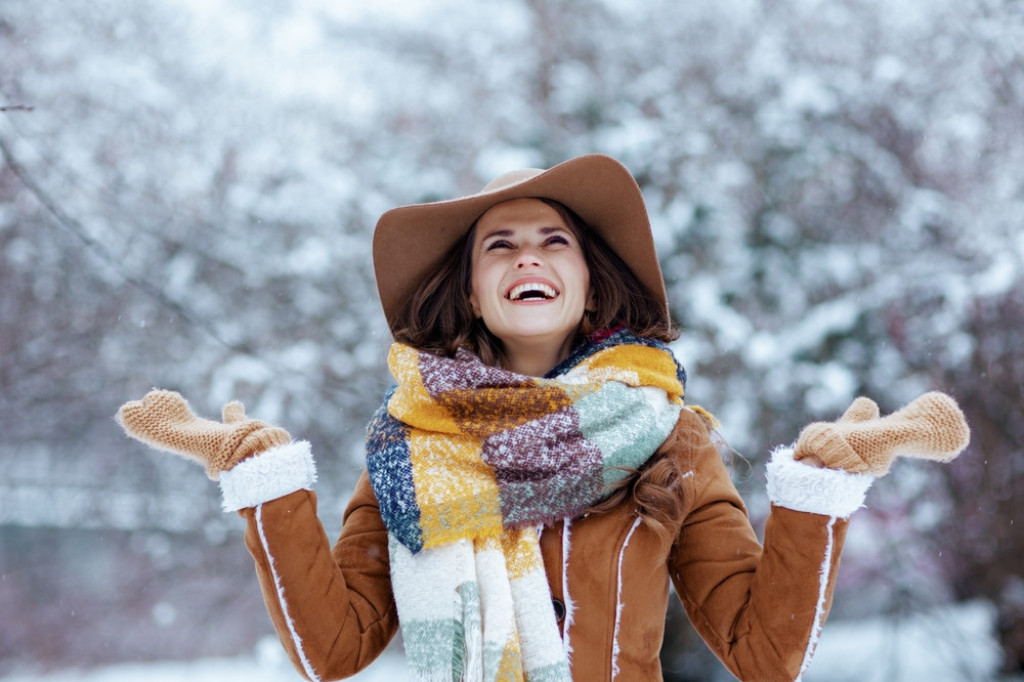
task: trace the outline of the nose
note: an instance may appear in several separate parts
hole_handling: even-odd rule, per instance
[[[523,246],[517,255],[515,262],[515,269],[523,269],[529,267],[534,267],[542,265],[542,260],[538,250],[531,246]]]

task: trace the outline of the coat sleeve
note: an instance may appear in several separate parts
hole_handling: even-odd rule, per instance
[[[240,502],[250,502],[269,493],[238,491],[254,485],[230,479],[227,489],[222,479],[226,508],[236,507],[247,523],[245,543],[253,557],[266,606],[281,641],[297,670],[310,680],[339,679],[353,675],[371,663],[384,650],[398,629],[397,613],[390,583],[387,532],[380,515],[379,507],[364,470],[345,511],[339,540],[332,547],[317,516],[317,501],[309,480],[300,488],[263,502],[240,506]],[[292,473],[280,471],[282,460],[291,444],[245,461],[252,468],[265,467],[275,474],[273,481],[288,480]],[[240,471],[234,478],[244,475],[257,482],[269,479],[265,471],[254,477]]]
[[[849,516],[862,502],[871,478],[845,479],[828,470],[818,470],[789,459],[782,474],[769,466],[769,494],[773,504],[766,524],[763,547],[758,541],[745,508],[703,424],[692,424],[675,434],[677,454],[689,461],[687,513],[669,561],[669,567],[676,591],[695,628],[723,664],[740,680],[798,680],[807,668],[831,604],[832,593]]]

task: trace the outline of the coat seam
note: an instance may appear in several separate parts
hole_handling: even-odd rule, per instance
[[[574,617],[574,606],[568,580],[568,576],[571,536],[571,519],[566,517],[563,521],[561,549],[562,555],[561,567],[562,571],[562,596],[565,609],[565,615],[562,626],[563,646],[571,665],[573,650],[571,640],[571,628]]]
[[[819,577],[818,594],[813,621],[803,659],[795,682],[799,682],[811,663],[817,644],[819,640],[825,613],[825,604],[827,597],[832,560],[834,549],[834,528],[837,518],[832,516],[826,526],[827,540]]]
[[[613,634],[611,665],[611,680],[615,679],[619,674],[618,655],[620,650],[619,643],[619,637],[623,605],[622,594],[623,576],[622,571],[625,552],[634,533],[642,521],[642,517],[637,516],[632,525],[620,549],[618,558],[617,571],[616,606]]]
[[[280,576],[274,565],[274,560],[269,548],[269,543],[265,533],[262,516],[263,506],[262,504],[255,507],[255,521],[262,548],[267,559],[267,564],[274,582],[278,600],[291,638],[304,671],[308,678],[314,682],[318,682],[320,678],[316,673],[303,648],[302,640],[297,632],[294,621],[288,609]]]

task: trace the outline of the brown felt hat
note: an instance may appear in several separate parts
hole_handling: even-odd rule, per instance
[[[640,188],[626,166],[608,156],[592,154],[571,159],[546,170],[526,169],[505,173],[489,183],[477,194],[450,200],[398,207],[385,212],[376,223],[373,239],[373,260],[380,301],[390,328],[394,331],[394,323],[403,305],[423,279],[440,267],[446,254],[485,212],[498,203],[517,198],[544,198],[557,201],[571,209],[621,257],[653,298],[667,309],[667,296],[651,233],[650,224]]]

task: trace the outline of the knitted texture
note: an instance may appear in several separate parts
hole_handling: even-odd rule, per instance
[[[951,461],[967,447],[970,435],[963,413],[952,398],[940,392],[928,392],[887,417],[879,417],[879,407],[868,398],[857,398],[840,419],[833,423],[818,422],[809,425],[801,431],[795,447],[794,458],[798,460],[815,456],[827,467],[855,473],[879,476],[886,474],[896,456],[906,456],[946,462]]]
[[[391,540],[391,577],[410,668],[416,679],[520,679],[569,680],[568,658],[561,644],[540,555],[538,528],[544,522],[577,514],[602,498],[608,486],[645,462],[674,428],[682,407],[684,373],[665,346],[619,330],[593,338],[545,378],[531,378],[485,365],[469,351],[459,351],[454,358],[442,358],[398,343],[392,346],[388,363],[398,383],[368,428],[368,470]]]
[[[154,448],[182,456],[205,466],[208,477],[217,481],[221,472],[229,470],[244,459],[291,441],[287,431],[258,420],[247,418],[242,403],[235,401],[226,404],[222,411],[222,423],[197,417],[180,394],[166,390],[153,390],[146,394],[141,401],[132,401],[125,404],[118,411],[117,420],[128,435]]]
[[[572,365],[560,364],[556,377],[532,378],[483,364],[473,353],[462,349],[451,360],[394,343],[388,363],[398,383],[368,426],[368,469],[388,530],[413,552],[459,539],[499,535],[503,528],[542,523],[579,513],[601,498],[604,489],[626,475],[621,467],[640,467],[673,429],[682,404],[684,374],[669,351],[621,330],[584,345],[588,352],[571,356]]]

